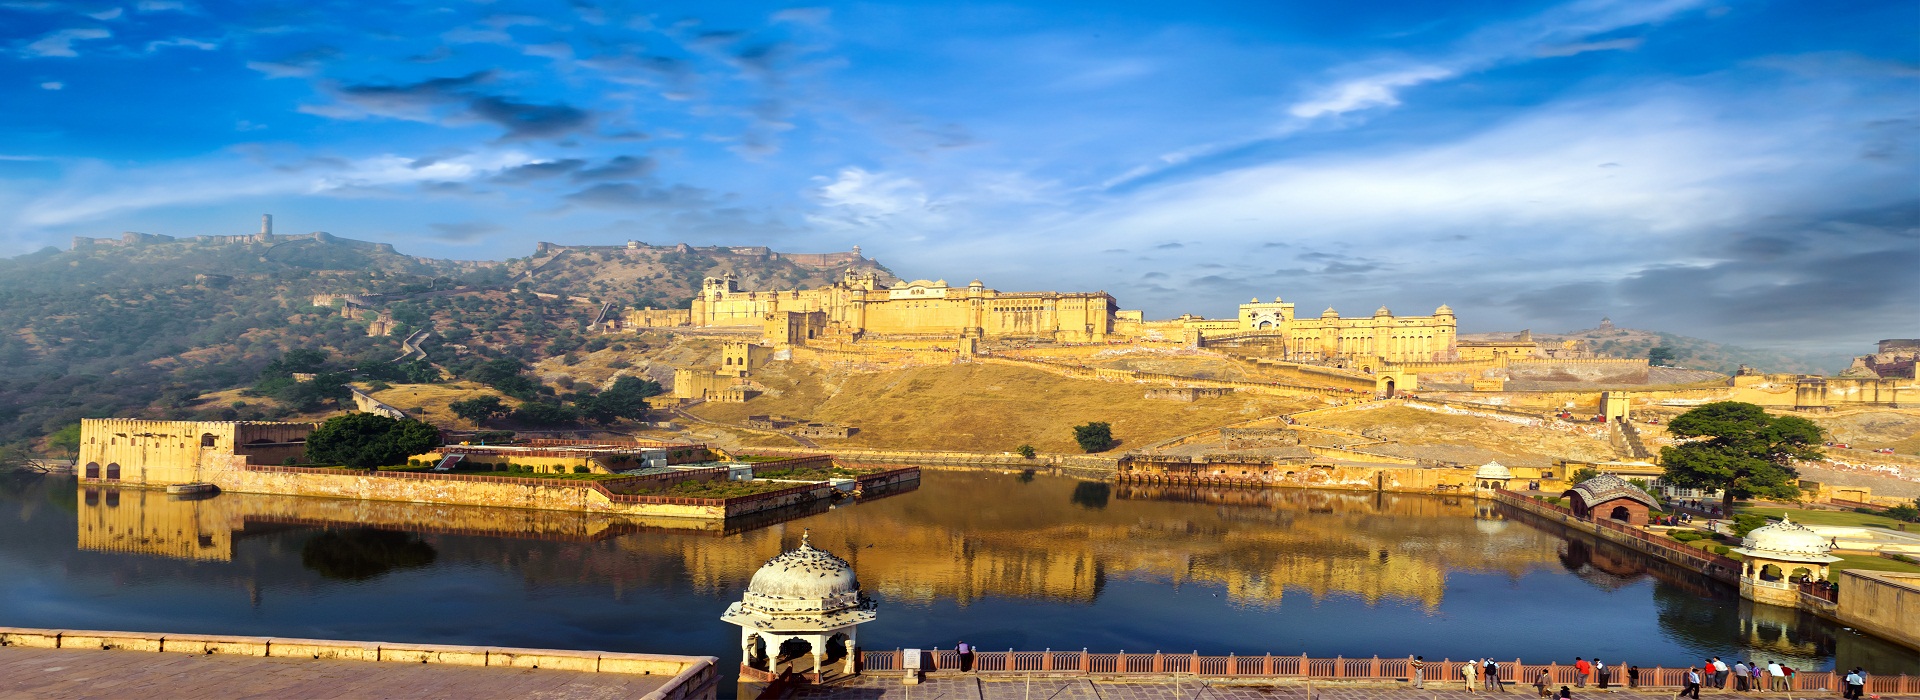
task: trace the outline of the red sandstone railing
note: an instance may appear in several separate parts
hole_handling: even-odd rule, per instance
[[[1203,655],[1196,653],[1095,653],[1087,651],[1011,651],[976,651],[972,671],[987,674],[1122,675],[1186,675],[1220,677],[1265,677],[1405,681],[1410,678],[1413,658],[1313,658],[1305,656],[1243,655]],[[1545,671],[1550,686],[1574,685],[1579,674],[1573,666],[1555,663],[1530,665],[1518,659],[1500,662],[1498,674],[1503,684],[1531,685]],[[1677,688],[1683,686],[1687,668],[1641,667],[1637,686],[1645,688]],[[1876,675],[1868,679],[1867,692],[1891,694],[1920,692],[1920,677]],[[1799,672],[1791,682],[1793,690],[1838,692],[1842,674],[1834,672]],[[867,673],[903,670],[905,663],[903,650],[861,652],[861,668]],[[1444,659],[1424,662],[1424,681],[1432,684],[1461,683],[1460,667],[1468,663]],[[934,673],[959,671],[960,656],[952,650],[922,650],[921,669]],[[1610,665],[1610,685],[1627,687],[1627,671],[1625,665]],[[742,668],[744,678],[749,670],[759,675],[770,675],[754,669]]]
[[[1809,597],[1831,604],[1837,603],[1838,591],[1838,586],[1823,580],[1816,581],[1803,581],[1796,584],[1797,589],[1802,596]]]
[[[766,472],[823,465],[830,469],[834,461],[833,455],[808,455],[804,456],[756,463],[751,464],[752,472],[756,477]]]

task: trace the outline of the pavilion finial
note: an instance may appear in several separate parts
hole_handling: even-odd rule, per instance
[[[810,547],[810,528],[803,528],[802,545],[804,547]]]

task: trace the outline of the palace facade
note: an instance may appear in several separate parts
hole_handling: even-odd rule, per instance
[[[1446,361],[1457,358],[1457,321],[1451,308],[1443,305],[1430,316],[1397,316],[1384,307],[1365,317],[1343,317],[1331,307],[1317,316],[1298,318],[1293,302],[1253,300],[1241,305],[1234,319],[1209,319],[1188,315],[1164,321],[1145,321],[1140,311],[1120,309],[1114,297],[1104,292],[1004,292],[987,288],[978,279],[961,288],[940,280],[917,280],[888,287],[878,284],[874,272],[849,269],[836,284],[813,289],[744,291],[732,274],[706,278],[699,296],[685,309],[628,311],[627,328],[677,327],[758,329],[773,344],[804,344],[813,339],[857,340],[876,337],[1031,339],[1070,343],[1121,341],[1155,341],[1214,346],[1263,345],[1292,362],[1321,362],[1338,359],[1379,358],[1388,362]]]

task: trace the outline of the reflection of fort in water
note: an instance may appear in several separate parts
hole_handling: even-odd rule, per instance
[[[677,564],[697,591],[728,592],[742,587],[760,564],[797,542],[799,530],[786,522],[804,518],[815,542],[847,554],[870,590],[897,600],[953,599],[963,604],[988,596],[1092,602],[1113,576],[1221,586],[1229,599],[1247,605],[1277,606],[1288,589],[1313,596],[1351,595],[1373,604],[1392,600],[1438,608],[1450,572],[1497,573],[1517,577],[1537,568],[1562,566],[1567,544],[1540,529],[1510,526],[1500,514],[1474,499],[1299,490],[1244,490],[1109,484],[950,471],[936,477],[939,498],[870,499],[828,515],[826,506],[777,513],[759,521],[716,524],[664,519],[661,523],[580,513],[241,494],[186,501],[157,491],[81,489],[78,540],[82,549],[222,561],[232,559],[235,538],[292,527],[361,528],[593,543],[609,557],[588,567],[621,566],[624,559]],[[536,581],[569,573],[536,567],[523,573]],[[977,490],[967,482],[983,479],[1006,482]]]

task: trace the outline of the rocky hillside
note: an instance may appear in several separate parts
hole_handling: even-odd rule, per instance
[[[252,237],[171,238],[130,233],[121,239],[81,239],[70,251],[52,248],[0,261],[0,451],[42,448],[32,443],[87,416],[240,419],[279,418],[270,401],[210,401],[213,393],[254,385],[265,365],[290,349],[320,350],[336,369],[388,362],[402,353],[401,340],[414,330],[431,329],[422,342],[433,362],[453,377],[482,362],[503,358],[530,365],[545,359],[601,349],[586,328],[606,304],[667,307],[686,304],[706,276],[733,273],[745,288],[824,285],[839,278],[846,265],[864,266],[892,279],[883,266],[855,254],[791,255],[754,248],[541,246],[532,257],[500,262],[451,261],[409,256],[388,246],[318,234],[262,240]],[[314,307],[317,295],[351,295],[366,306],[344,315],[339,308]],[[393,334],[369,336],[369,324],[384,312],[394,321]]]

